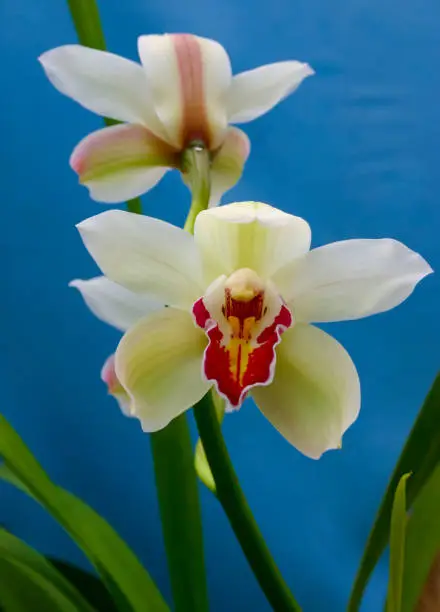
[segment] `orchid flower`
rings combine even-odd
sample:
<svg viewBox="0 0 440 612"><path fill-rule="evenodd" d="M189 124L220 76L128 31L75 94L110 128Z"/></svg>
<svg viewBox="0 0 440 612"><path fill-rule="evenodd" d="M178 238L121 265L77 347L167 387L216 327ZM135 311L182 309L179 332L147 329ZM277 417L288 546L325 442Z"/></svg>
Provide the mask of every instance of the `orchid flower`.
<svg viewBox="0 0 440 612"><path fill-rule="evenodd" d="M217 203L223 193L236 184L251 149L246 133L228 124L248 122L267 112L297 88L302 80L314 72L307 64L296 61L278 62L232 76L230 61L225 49L215 41L187 34L141 36L138 40L138 50L142 65L113 54L77 45L61 46L45 53L39 58L49 79L58 90L97 114L110 117L125 123L99 130L85 137L73 151L69 164L79 176L80 183L88 187L92 198L101 202L116 203L138 196L155 186L169 168L176 168L183 172L182 153L190 144L199 143L211 153L211 205Z"/></svg>
<svg viewBox="0 0 440 612"><path fill-rule="evenodd" d="M339 447L343 433L356 420L360 407L360 386L357 371L348 353L335 339L311 323L356 319L391 309L409 297L418 281L433 271L423 258L399 242L389 239L341 241L310 250L311 231L307 221L261 203L245 202L209 209L197 215L194 236L166 222L113 209L83 221L78 227L86 247L106 276L90 281L73 281L97 316L122 329L128 329L119 344L113 364L109 363L104 375L124 401L125 412L138 418L145 432L157 431L199 401L213 385L232 410L239 409L247 395L251 395L260 410L287 440L308 457L318 458L324 451Z"/></svg>

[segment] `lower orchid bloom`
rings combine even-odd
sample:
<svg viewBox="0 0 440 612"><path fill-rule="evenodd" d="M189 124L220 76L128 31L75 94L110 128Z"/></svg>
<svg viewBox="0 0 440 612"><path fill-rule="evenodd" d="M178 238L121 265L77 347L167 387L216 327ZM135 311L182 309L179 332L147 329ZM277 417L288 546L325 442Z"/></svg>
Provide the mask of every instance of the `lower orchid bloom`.
<svg viewBox="0 0 440 612"><path fill-rule="evenodd" d="M232 76L230 61L225 49L215 41L187 34L141 36L138 40L138 50L142 65L110 53L75 45L62 46L45 53L39 58L49 79L57 89L93 112L124 122L124 124L105 128L91 134L81 141L71 156L71 166L78 173L80 182L89 188L91 197L101 202L116 203L138 196L155 186L170 167L184 171L181 153L195 141L211 153L211 204L216 203L224 192L233 187L240 177L250 149L249 141L245 133L229 124L248 122L264 114L295 90L306 77L314 73L309 65L296 61L278 62Z"/></svg>
<svg viewBox="0 0 440 612"><path fill-rule="evenodd" d="M260 410L287 440L308 457L319 458L324 451L340 447L343 433L356 420L360 407L360 386L357 371L348 353L335 339L311 323L358 319L394 308L411 294L416 284L433 270L422 257L394 239L346 240L310 250L311 230L306 221L261 203L246 202L210 209L198 215L193 236L176 227L156 219L114 210L91 217L78 225L84 243L106 276L90 281L73 281L95 314L122 329L128 329L118 346L113 364L108 362L104 375L126 412L138 418L145 432L157 431L195 404L214 386L232 410L238 410L246 396L251 395Z"/></svg>

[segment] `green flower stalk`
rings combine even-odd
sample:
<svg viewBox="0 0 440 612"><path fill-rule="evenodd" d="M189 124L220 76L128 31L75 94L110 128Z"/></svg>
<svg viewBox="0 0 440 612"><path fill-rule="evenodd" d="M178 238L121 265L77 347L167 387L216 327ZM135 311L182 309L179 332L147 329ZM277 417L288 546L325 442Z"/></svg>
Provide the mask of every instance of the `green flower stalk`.
<svg viewBox="0 0 440 612"><path fill-rule="evenodd" d="M160 510L169 569L176 612L207 612L208 608L207 586L204 559L202 527L196 473L193 465L192 446L186 416L183 415L171 423L167 428L151 435L151 443ZM67 0L80 43L88 47L102 51L106 49L104 34L101 26L98 8L95 0ZM103 367L102 377L120 400L120 406L126 406L126 394L114 375L114 359L112 355ZM127 200L127 209L133 213L142 214L142 206L139 196ZM110 315L110 324L115 325L115 313L105 311L106 321ZM113 118L105 117L105 122L109 130L116 123ZM86 301L95 312L96 299L85 297ZM100 279L96 279L95 285L102 294ZM81 289L81 282L70 284ZM123 320L122 328L132 323ZM145 306L147 310L152 307L150 300ZM118 319L115 326L121 329L121 323ZM98 316L103 316L98 306ZM179 507L179 513L175 513L175 507Z"/></svg>

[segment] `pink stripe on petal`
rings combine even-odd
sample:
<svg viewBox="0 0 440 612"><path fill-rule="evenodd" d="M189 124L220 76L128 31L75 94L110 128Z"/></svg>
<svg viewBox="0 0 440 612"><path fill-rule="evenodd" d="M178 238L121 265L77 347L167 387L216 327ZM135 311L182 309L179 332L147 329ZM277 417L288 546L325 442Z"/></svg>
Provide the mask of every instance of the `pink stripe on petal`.
<svg viewBox="0 0 440 612"><path fill-rule="evenodd" d="M206 108L204 90L204 68L201 48L197 37L187 34L171 35L176 55L180 80L182 103L183 108L181 129L182 147L186 146L195 140L201 140L209 148L211 144L211 137Z"/></svg>
<svg viewBox="0 0 440 612"><path fill-rule="evenodd" d="M186 34L140 36L138 43L138 50L152 93L154 109L162 124L169 141L181 149L186 147L192 140L202 140L210 150L214 150L221 145L227 124L226 98L232 79L230 63L227 53L219 43L205 38Z"/></svg>

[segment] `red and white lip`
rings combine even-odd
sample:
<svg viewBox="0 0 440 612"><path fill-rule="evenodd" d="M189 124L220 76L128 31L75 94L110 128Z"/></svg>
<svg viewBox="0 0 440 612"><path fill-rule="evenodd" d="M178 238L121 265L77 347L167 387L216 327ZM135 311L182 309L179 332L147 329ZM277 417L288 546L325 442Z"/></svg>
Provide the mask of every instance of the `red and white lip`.
<svg viewBox="0 0 440 612"><path fill-rule="evenodd" d="M358 416L360 405L360 381L350 356L336 340L310 323L355 319L393 308L409 296L418 282L432 270L423 258L400 243L391 239L371 240L349 240L310 250L311 227L303 220L261 203L247 202L213 208L198 215L193 236L163 221L117 210L108 211L83 222L78 226L85 244L107 278L73 282L97 316L126 331L115 353L114 366L102 374L125 411L139 419L145 431L156 431L198 402L213 385L235 410L249 394L261 411L286 439L306 455L316 458L328 449L340 447L342 435Z"/></svg>
<svg viewBox="0 0 440 612"><path fill-rule="evenodd" d="M313 73L309 65L294 61L280 62L233 76L229 58L224 48L213 40L188 34L143 35L137 40L141 65L113 54L76 45L63 46L44 53L40 59L48 77L56 88L93 112L122 121L125 125L108 127L93 133L83 139L71 155L71 166L78 175L80 183L88 187L92 198L107 203L115 203L140 195L153 187L170 168L180 169L181 152L193 142L199 142L210 151L212 159L212 183L216 202L221 194L234 185L240 176L249 153L249 142L245 133L229 124L250 121L269 110L298 87L302 80Z"/></svg>
<svg viewBox="0 0 440 612"><path fill-rule="evenodd" d="M203 362L203 372L206 380L214 383L218 392L228 403L231 409L239 409L249 390L258 385L267 385L272 382L275 370L276 354L275 349L281 339L281 334L292 325L292 314L268 282L264 284L256 273L249 269L239 269L228 278L222 276L214 282L203 297L196 301L192 310L196 324L205 331L209 341L204 353Z"/></svg>

